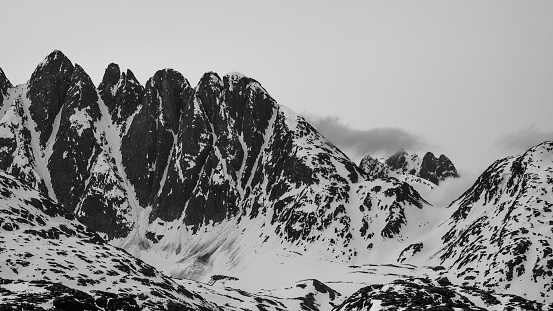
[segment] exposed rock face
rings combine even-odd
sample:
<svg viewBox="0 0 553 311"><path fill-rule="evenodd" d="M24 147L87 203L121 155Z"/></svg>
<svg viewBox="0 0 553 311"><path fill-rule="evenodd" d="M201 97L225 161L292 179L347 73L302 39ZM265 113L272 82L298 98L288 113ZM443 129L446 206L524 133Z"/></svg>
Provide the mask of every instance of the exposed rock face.
<svg viewBox="0 0 553 311"><path fill-rule="evenodd" d="M100 151L98 138L96 136L96 123L101 117L96 89L90 78L80 66L76 65L73 72L61 111L58 130L55 134L56 138L52 148L52 152L47 167L50 172L52 187L58 201L72 213L84 193L85 186L90 175L91 163L94 163Z"/></svg>
<svg viewBox="0 0 553 311"><path fill-rule="evenodd" d="M124 183L114 159L104 150L95 158L95 162L92 165L91 174L75 211L78 220L88 225L93 230L105 234L108 239L119 238L123 238L129 233L133 226L137 216L129 199L129 191L124 187Z"/></svg>
<svg viewBox="0 0 553 311"><path fill-rule="evenodd" d="M137 80L131 70L121 73L118 65L111 62L106 69L103 79L98 88L99 93L109 112L113 122L118 125L124 124L131 115L136 112L136 110L143 100L144 94L144 88Z"/></svg>
<svg viewBox="0 0 553 311"><path fill-rule="evenodd" d="M28 87L27 96L32 103L29 107L30 116L36 125L35 129L39 134L39 141L40 147L44 149L53 129L55 119L63 104L70 85L74 67L70 60L60 51L56 50L49 55L34 71L28 83Z"/></svg>
<svg viewBox="0 0 553 311"><path fill-rule="evenodd" d="M152 204L156 196L166 169L177 132L182 108L189 99L192 91L188 82L181 74L171 70L157 71L154 77L148 80L143 101L139 110L133 118L126 135L121 138L122 163L125 168L126 175L136 191L137 198L142 206Z"/></svg>
<svg viewBox="0 0 553 311"><path fill-rule="evenodd" d="M399 171L404 174L417 175L420 165L420 158L415 154L411 155L407 153L404 149L401 149L389 157L385 160L385 164L391 169L395 171Z"/></svg>
<svg viewBox="0 0 553 311"><path fill-rule="evenodd" d="M390 173L390 167L384 163L380 162L378 159L374 158L367 154L361 161L359 166L365 173L369 175L370 178L384 178L389 177Z"/></svg>
<svg viewBox="0 0 553 311"><path fill-rule="evenodd" d="M447 178L454 177L459 177L458 173L452 162L445 155L441 155L438 159L431 152L427 152L423 158L418 175L420 177L430 181L438 185L439 183Z"/></svg>

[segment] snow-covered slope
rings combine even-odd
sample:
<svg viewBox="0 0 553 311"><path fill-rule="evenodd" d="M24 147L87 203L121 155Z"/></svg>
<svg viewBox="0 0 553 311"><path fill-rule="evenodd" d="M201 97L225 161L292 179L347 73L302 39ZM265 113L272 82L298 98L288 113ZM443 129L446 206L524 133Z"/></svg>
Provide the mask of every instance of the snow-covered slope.
<svg viewBox="0 0 553 311"><path fill-rule="evenodd" d="M551 289L553 277L553 252L551 246L553 242L553 155L553 143L545 142L530 149L521 156L505 158L497 161L482 174L471 188L449 206L451 216L428 235L419 242L412 244L401 259L413 263L432 263L450 267L449 276L455 282L517 294L538 301L551 302Z"/></svg>
<svg viewBox="0 0 553 311"><path fill-rule="evenodd" d="M153 310L164 310L178 307L193 310L218 310L218 307L207 302L197 294L189 291L155 269L125 252L106 243L96 234L78 222L60 206L7 174L0 172L0 263L0 306L20 306L31 305L48 309L55 306L64 310L71 306L75 307L102 307L98 299L104 299L106 304L128 305Z"/></svg>

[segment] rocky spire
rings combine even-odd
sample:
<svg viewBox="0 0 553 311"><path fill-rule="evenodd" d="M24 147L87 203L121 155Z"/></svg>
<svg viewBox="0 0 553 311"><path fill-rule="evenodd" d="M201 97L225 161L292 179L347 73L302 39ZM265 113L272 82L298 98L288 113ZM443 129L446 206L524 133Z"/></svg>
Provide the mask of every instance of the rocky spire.
<svg viewBox="0 0 553 311"><path fill-rule="evenodd" d="M103 79L98 88L100 96L106 105L110 113L113 122L117 124L121 124L127 120L136 110L144 97L144 88L138 81L130 69L125 72L120 72L119 65L112 63L107 66Z"/></svg>
<svg viewBox="0 0 553 311"><path fill-rule="evenodd" d="M137 113L129 127L127 135L122 138L122 159L127 176L134 187L141 206L145 206L152 202L159 189L160 183L169 160L169 156L174 142L174 138L178 131L181 111L183 106L189 99L193 92L187 80L179 73L171 69L165 69L159 71L147 81L141 108Z"/></svg>
<svg viewBox="0 0 553 311"><path fill-rule="evenodd" d="M54 121L61 108L67 92L74 67L70 60L60 51L55 50L47 56L44 61L39 64L33 73L28 83L28 89L27 96L31 102L29 109L31 117L36 124L36 129L39 133L40 147L44 148L51 134Z"/></svg>

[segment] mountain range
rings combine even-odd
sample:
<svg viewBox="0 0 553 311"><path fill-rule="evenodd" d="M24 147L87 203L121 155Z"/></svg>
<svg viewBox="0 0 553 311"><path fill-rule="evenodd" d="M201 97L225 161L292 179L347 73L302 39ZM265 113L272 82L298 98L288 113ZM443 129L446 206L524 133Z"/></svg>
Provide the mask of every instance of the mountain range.
<svg viewBox="0 0 553 311"><path fill-rule="evenodd" d="M552 305L551 290L552 196L553 144L547 141L520 156L500 160L488 168L470 189L447 207L431 206L412 186L413 180L425 180L431 188L459 173L448 158L427 153L422 160L402 150L383 162L365 156L359 167L301 117L275 101L258 81L235 72L224 76L208 71L194 88L178 71L161 69L142 86L131 71L122 72L117 64L109 64L97 88L81 66L72 63L61 51L54 51L36 68L28 82L14 87L0 69L0 168L4 170L0 201L5 218L1 226L2 258L14 264L1 267L0 299L32 304L21 287L31 288L46 309L64 304L48 291L61 290L68 303L87 304L101 310L109 303L124 303L137 308L163 309L236 310L247 304L253 309L355 310L359 307L393 305L391 297L403 297L397 307L463 307L476 310L508 307L538 309ZM437 291L418 304L408 302L428 291ZM124 272L123 282L116 272Z"/></svg>
<svg viewBox="0 0 553 311"><path fill-rule="evenodd" d="M371 155L366 155L360 162L359 167L371 178L380 178L393 177L409 183L414 186L421 185L428 189L433 189L443 181L449 178L458 178L460 176L456 168L449 158L442 154L437 159L432 152L427 152L422 159L416 154L410 154L403 149L401 149L387 158L379 159L371 157Z"/></svg>

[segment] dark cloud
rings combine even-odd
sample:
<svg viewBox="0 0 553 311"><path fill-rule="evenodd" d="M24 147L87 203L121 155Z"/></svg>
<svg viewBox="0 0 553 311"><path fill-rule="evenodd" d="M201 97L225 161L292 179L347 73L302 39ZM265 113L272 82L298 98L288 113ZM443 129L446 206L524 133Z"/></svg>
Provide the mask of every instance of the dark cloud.
<svg viewBox="0 0 553 311"><path fill-rule="evenodd" d="M546 132L538 130L532 124L532 126L518 130L518 131L503 135L497 140L496 144L505 148L508 149L520 151L524 151L545 141L553 141L553 131Z"/></svg>
<svg viewBox="0 0 553 311"><path fill-rule="evenodd" d="M378 128L367 130L359 130L353 128L339 120L339 118L330 116L324 117L304 116L322 135L341 149L354 157L359 157L368 154L375 154L379 153L390 154L395 152L401 148L414 151L418 150L428 145L421 137L408 132L399 128Z"/></svg>

